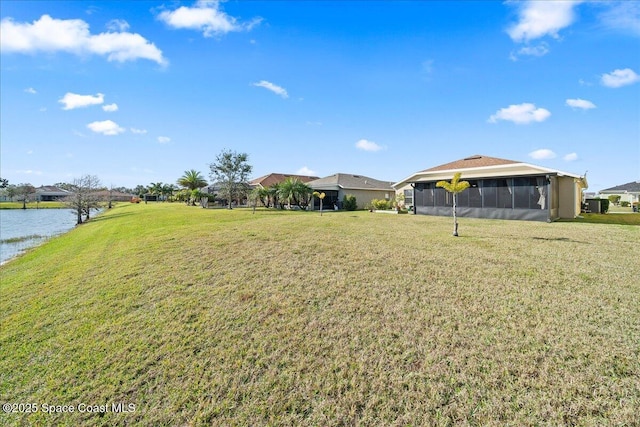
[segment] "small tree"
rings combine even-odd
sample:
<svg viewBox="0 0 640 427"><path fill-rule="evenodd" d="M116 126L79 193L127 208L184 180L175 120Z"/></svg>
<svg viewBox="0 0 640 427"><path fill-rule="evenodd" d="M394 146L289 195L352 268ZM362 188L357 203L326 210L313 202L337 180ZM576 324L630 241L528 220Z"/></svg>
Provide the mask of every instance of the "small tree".
<svg viewBox="0 0 640 427"><path fill-rule="evenodd" d="M619 204L621 197L620 195L610 195L609 194L608 199L612 204L617 205Z"/></svg>
<svg viewBox="0 0 640 427"><path fill-rule="evenodd" d="M101 206L101 199L96 193L100 186L100 182L97 176L85 175L77 179L75 178L69 188L71 195L67 196L63 201L68 207L72 209L77 216L77 225L82 224L83 220L82 216L85 215L84 221L89 220L91 209L99 209Z"/></svg>
<svg viewBox="0 0 640 427"><path fill-rule="evenodd" d="M26 209L26 204L30 195L35 193L35 189L31 184L27 183L21 183L23 184L19 184L16 188L16 194L21 197L23 202L23 206L22 209Z"/></svg>
<svg viewBox="0 0 640 427"><path fill-rule="evenodd" d="M326 194L323 192L318 192L316 191L312 194L320 200L320 213L322 217L323 209L323 199L325 198Z"/></svg>
<svg viewBox="0 0 640 427"><path fill-rule="evenodd" d="M9 184L6 188L6 194L9 200L9 201L13 201L13 200L17 193L17 186L13 184Z"/></svg>
<svg viewBox="0 0 640 427"><path fill-rule="evenodd" d="M242 198L248 191L247 181L253 167L248 163L248 154L244 153L239 153L225 149L216 157L216 161L210 164L210 176L212 180L220 185L220 196L228 202L228 208L231 209L233 200Z"/></svg>
<svg viewBox="0 0 640 427"><path fill-rule="evenodd" d="M440 181L436 183L436 187L440 187L451 193L453 198L453 210L452 208L454 223L454 227L453 236L458 236L458 225L456 211L457 198L457 194L467 189L470 185L468 181L460 181L461 173L457 172L452 178L451 182L444 181Z"/></svg>
<svg viewBox="0 0 640 427"><path fill-rule="evenodd" d="M345 210L350 211L355 211L357 208L357 201L355 196L350 194L348 194L343 197L342 206Z"/></svg>

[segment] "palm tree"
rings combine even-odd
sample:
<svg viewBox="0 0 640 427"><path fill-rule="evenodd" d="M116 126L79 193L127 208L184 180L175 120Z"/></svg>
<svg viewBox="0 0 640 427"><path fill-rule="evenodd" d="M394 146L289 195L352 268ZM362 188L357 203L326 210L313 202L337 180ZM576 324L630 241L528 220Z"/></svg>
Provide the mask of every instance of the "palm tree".
<svg viewBox="0 0 640 427"><path fill-rule="evenodd" d="M161 194L163 183L161 182L155 183L151 182L148 189L150 194L157 196L159 196Z"/></svg>
<svg viewBox="0 0 640 427"><path fill-rule="evenodd" d="M176 190L176 187L172 184L164 184L161 189L161 191L160 191L163 196L165 202L169 197L171 197Z"/></svg>
<svg viewBox="0 0 640 427"><path fill-rule="evenodd" d="M453 211L454 227L453 236L458 236L458 226L456 212L457 194L467 189L470 185L468 181L460 181L461 173L458 172L454 174L451 182L444 181L440 181L436 183L436 187L440 187L451 193L453 197Z"/></svg>
<svg viewBox="0 0 640 427"><path fill-rule="evenodd" d="M326 195L324 192L320 192L314 191L313 194L313 196L318 197L320 201L320 214L322 217L323 209L323 199L324 199Z"/></svg>
<svg viewBox="0 0 640 427"><path fill-rule="evenodd" d="M203 177L200 172L192 169L184 172L183 176L178 179L177 184L190 190L200 189L207 186L207 181Z"/></svg>
<svg viewBox="0 0 640 427"><path fill-rule="evenodd" d="M278 193L278 197L287 200L290 209L292 200L300 209L306 210L310 201L313 190L299 179L295 177L290 177L279 184Z"/></svg>

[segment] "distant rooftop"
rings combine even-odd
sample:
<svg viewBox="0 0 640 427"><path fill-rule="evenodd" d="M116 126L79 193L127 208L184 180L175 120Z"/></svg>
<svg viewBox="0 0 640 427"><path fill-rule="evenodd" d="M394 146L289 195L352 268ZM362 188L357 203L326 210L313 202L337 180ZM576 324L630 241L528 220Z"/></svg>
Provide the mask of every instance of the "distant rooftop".
<svg viewBox="0 0 640 427"><path fill-rule="evenodd" d="M602 190L600 191L602 192L629 192L640 193L640 181L633 181L631 182Z"/></svg>
<svg viewBox="0 0 640 427"><path fill-rule="evenodd" d="M474 155L469 157L444 164L422 171L423 172L432 172L436 171L449 170L473 168L491 166L523 163L516 161L480 155Z"/></svg>
<svg viewBox="0 0 640 427"><path fill-rule="evenodd" d="M338 173L309 182L309 185L313 187L327 185L336 185L342 188L351 189L384 190L393 190L392 186L393 182L381 181L376 179L361 175L342 173Z"/></svg>
<svg viewBox="0 0 640 427"><path fill-rule="evenodd" d="M252 180L248 183L253 186L257 185L261 185L262 187L266 188L284 181L288 178L292 177L297 178L301 181L305 183L310 181L320 179L316 176L311 176L291 174L272 173Z"/></svg>

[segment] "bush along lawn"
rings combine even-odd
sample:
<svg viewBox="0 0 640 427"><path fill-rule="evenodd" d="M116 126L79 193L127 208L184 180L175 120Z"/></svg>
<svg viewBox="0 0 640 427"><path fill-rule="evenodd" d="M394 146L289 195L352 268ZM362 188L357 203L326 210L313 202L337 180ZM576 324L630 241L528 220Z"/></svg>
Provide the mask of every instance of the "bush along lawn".
<svg viewBox="0 0 640 427"><path fill-rule="evenodd" d="M459 238L451 237L451 218L346 212L320 216L318 212L201 209L180 204L161 203L136 205L124 204L0 267L0 401L36 405L37 413L1 413L0 425L255 425L321 426L438 425L638 425L640 421L640 283L638 273L640 227L618 225L459 219Z"/></svg>

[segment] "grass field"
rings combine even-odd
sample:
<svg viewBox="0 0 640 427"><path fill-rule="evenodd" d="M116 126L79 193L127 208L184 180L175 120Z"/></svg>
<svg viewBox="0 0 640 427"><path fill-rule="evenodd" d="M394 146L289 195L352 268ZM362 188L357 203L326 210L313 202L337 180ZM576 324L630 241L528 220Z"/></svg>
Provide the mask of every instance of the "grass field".
<svg viewBox="0 0 640 427"><path fill-rule="evenodd" d="M56 202L53 201L49 202L28 202L26 205L26 209L57 209L67 207L61 202ZM0 209L23 209L23 202L0 202Z"/></svg>
<svg viewBox="0 0 640 427"><path fill-rule="evenodd" d="M460 238L453 238L451 218L347 212L312 213L257 210L207 210L175 204L121 205L0 268L0 402L37 404L35 414L0 414L0 425L125 425L169 426L210 425L372 426L385 425L519 425L640 425L640 281L638 277L640 226L460 219ZM74 405L74 413L43 413L44 405ZM77 412L81 405L106 405L100 413ZM113 404L136 405L130 413L113 412Z"/></svg>
<svg viewBox="0 0 640 427"><path fill-rule="evenodd" d="M559 221L564 222L585 223L598 224L607 224L630 225L640 226L640 213L609 213L605 214L589 213L583 213L578 218L572 219L563 219Z"/></svg>

